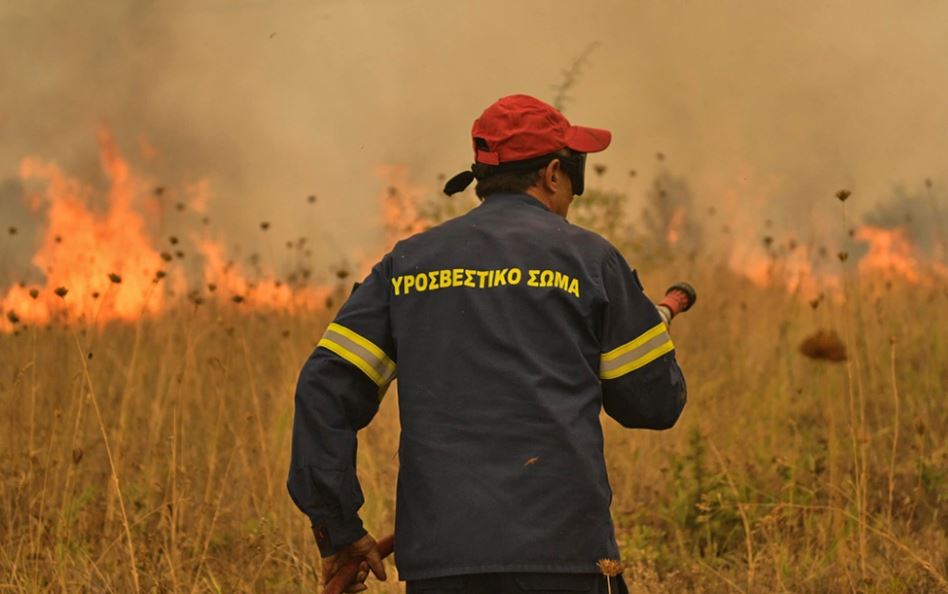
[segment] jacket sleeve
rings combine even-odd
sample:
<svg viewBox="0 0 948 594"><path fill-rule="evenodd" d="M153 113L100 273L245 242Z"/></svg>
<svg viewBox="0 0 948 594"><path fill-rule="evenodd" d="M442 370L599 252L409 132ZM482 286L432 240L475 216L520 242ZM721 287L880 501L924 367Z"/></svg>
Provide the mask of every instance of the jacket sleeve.
<svg viewBox="0 0 948 594"><path fill-rule="evenodd" d="M604 408L607 414L627 428L667 429L675 424L686 402L687 393L685 380L676 360L673 342L654 304L648 299L636 274L617 250L613 249L606 259L603 270L603 283L606 296L606 304L602 315L600 369Z"/></svg>
<svg viewBox="0 0 948 594"><path fill-rule="evenodd" d="M325 557L334 554L366 533L358 512L365 500L356 473L357 432L368 424L375 415L386 390L396 373L395 354L389 319L389 283L391 260L387 255L356 288L327 329L301 371L296 389L291 460L287 486L293 501L310 518L320 554Z"/></svg>

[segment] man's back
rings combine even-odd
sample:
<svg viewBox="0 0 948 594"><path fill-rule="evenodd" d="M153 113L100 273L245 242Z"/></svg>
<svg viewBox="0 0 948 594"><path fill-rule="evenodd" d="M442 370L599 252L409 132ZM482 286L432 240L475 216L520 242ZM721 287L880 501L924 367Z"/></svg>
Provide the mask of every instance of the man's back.
<svg viewBox="0 0 948 594"><path fill-rule="evenodd" d="M600 316L603 304L602 267L611 246L598 236L575 227L526 194L494 195L468 214L398 244L392 252L391 322L398 363L398 391L402 428L396 532L399 572L411 579L451 574L514 571L594 571L596 559L618 557L608 509L611 495L606 479L600 424L599 356ZM585 561L576 558L576 550L585 551Z"/></svg>
<svg viewBox="0 0 948 594"><path fill-rule="evenodd" d="M400 578L408 580L408 589L448 586L424 580L442 577L493 593L492 579L505 583L538 580L537 584L596 583L597 560L619 556L609 512L611 494L605 470L599 412L603 410L626 427L664 429L676 423L687 394L667 327L622 255L600 236L570 225L565 218L574 197L583 193L585 154L604 150L612 139L609 131L572 125L555 108L528 96L516 95L498 100L476 121L472 130L475 164L446 183L445 192L456 193L477 179L475 191L485 202L469 213L399 243L375 267L340 310L300 373L288 486L295 503L310 517L321 555L324 581L335 575L348 560L364 558L380 580L385 577L375 540L367 534L358 512L364 501L355 466L358 432L372 420L391 381L398 377L401 423L395 552Z"/></svg>

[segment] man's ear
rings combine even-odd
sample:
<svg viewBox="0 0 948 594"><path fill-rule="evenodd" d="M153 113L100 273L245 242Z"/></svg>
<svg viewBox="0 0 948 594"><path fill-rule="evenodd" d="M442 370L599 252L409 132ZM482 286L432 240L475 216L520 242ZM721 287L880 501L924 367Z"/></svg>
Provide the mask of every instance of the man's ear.
<svg viewBox="0 0 948 594"><path fill-rule="evenodd" d="M542 180L544 188L551 193L556 193L558 186L562 181L563 172L562 172L559 159L554 159L543 169Z"/></svg>

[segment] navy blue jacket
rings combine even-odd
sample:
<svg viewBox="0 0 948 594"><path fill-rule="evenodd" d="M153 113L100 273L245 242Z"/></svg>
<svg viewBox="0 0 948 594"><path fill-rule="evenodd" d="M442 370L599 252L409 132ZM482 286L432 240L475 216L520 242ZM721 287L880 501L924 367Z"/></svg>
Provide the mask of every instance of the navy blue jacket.
<svg viewBox="0 0 948 594"><path fill-rule="evenodd" d="M396 510L396 562L401 579L493 572L597 572L596 560L619 556L609 509L612 495L604 462L600 410L630 428L666 429L675 423L686 400L686 387L666 328L634 272L614 246L596 234L572 225L527 194L492 195L472 211L398 243L374 268L341 309L301 371L297 391L289 490L296 504L311 518L321 554L331 554L365 534L358 512L364 500L355 469L357 432L371 421L389 384L397 376L401 430Z"/></svg>

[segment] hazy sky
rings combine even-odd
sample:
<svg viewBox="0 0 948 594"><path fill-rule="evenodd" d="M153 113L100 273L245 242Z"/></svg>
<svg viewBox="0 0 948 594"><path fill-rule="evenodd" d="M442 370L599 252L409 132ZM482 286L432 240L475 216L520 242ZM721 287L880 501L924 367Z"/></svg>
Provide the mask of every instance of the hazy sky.
<svg viewBox="0 0 948 594"><path fill-rule="evenodd" d="M948 179L948 4L942 0L783 2L754 0L660 1L361 0L345 1L121 1L7 0L0 7L0 180L14 178L20 158L30 154L52 159L90 182L101 183L94 137L99 124L108 123L129 158L157 180L173 188L206 176L215 197L210 212L236 236L253 234L260 219L273 220L274 232L288 238L329 229L350 247L374 240L378 195L386 183L372 172L378 164L406 164L417 182L434 186L437 173L453 174L471 163L469 132L473 119L495 98L520 91L551 101L562 70L591 43L598 42L564 111L573 122L612 129L614 145L595 160L611 167L602 184L632 191L631 200L640 200L659 150L667 154L669 168L688 177L700 201L711 203L730 188L765 216L797 213L843 186L853 189L855 209L883 198L897 181L917 186L928 176L943 187ZM0 184L0 217L20 217L16 186ZM161 155L149 162L140 152L140 138L146 138ZM319 221L304 197L317 193ZM628 168L641 172L629 186Z"/></svg>

